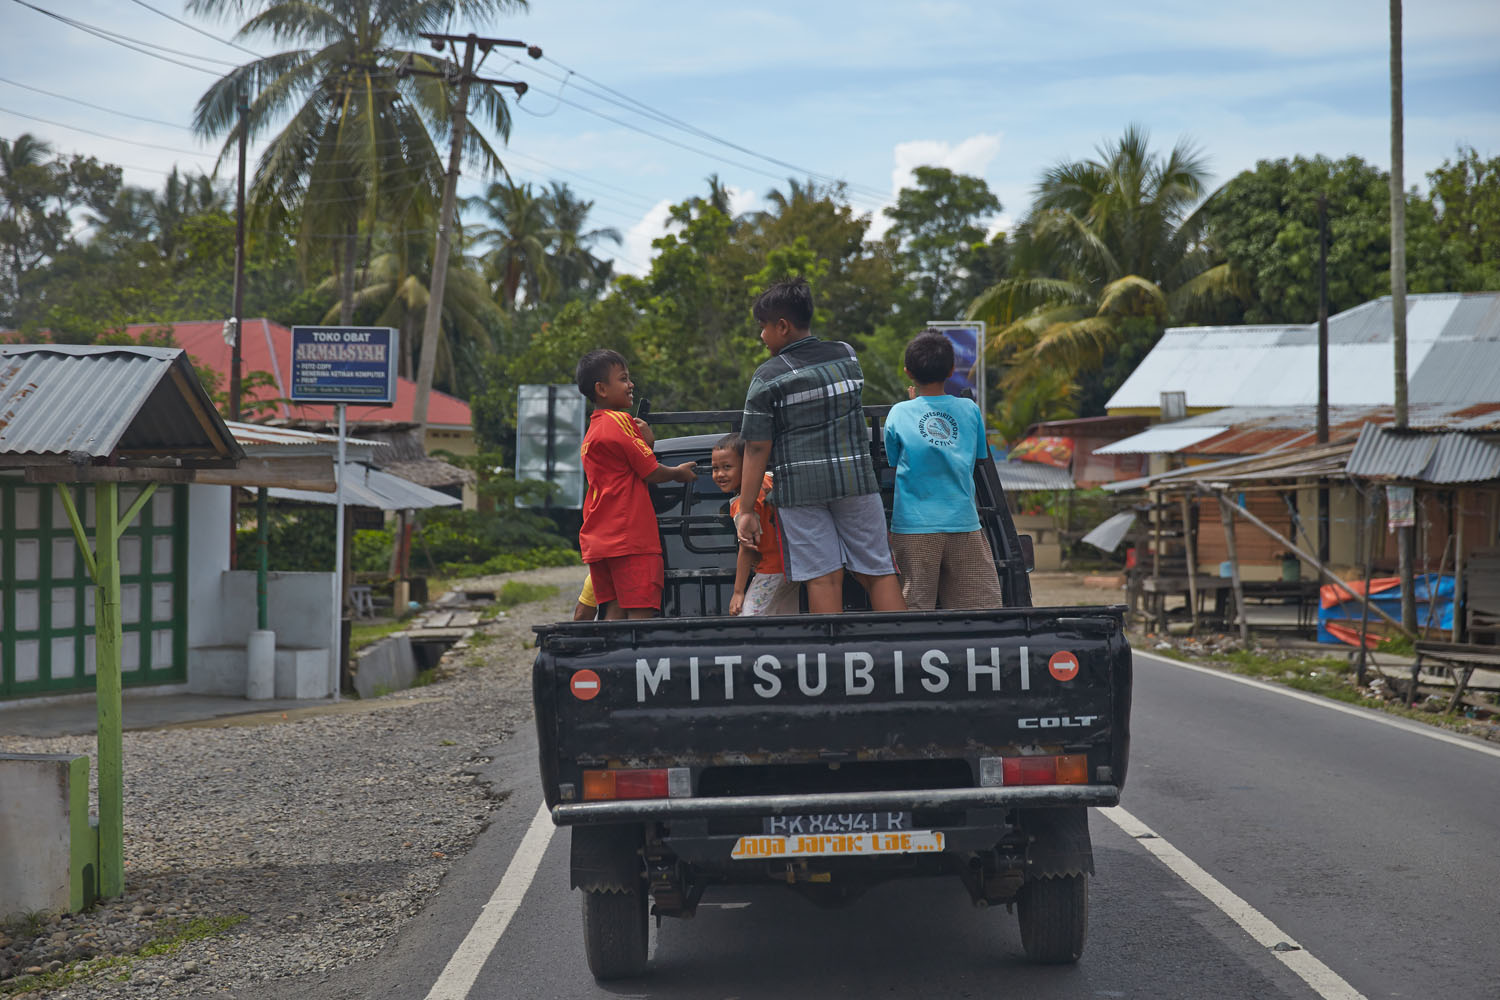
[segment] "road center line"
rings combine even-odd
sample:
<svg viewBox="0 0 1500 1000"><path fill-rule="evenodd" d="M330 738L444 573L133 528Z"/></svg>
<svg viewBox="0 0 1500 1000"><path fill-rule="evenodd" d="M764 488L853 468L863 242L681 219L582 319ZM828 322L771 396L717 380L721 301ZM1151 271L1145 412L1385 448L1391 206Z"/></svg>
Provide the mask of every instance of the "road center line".
<svg viewBox="0 0 1500 1000"><path fill-rule="evenodd" d="M1290 946L1292 950L1272 950L1275 956L1325 1000L1365 1000L1364 996L1257 910L1122 807L1108 807L1097 810L1166 865L1170 870L1212 903L1265 948L1272 949L1279 945Z"/></svg>
<svg viewBox="0 0 1500 1000"><path fill-rule="evenodd" d="M466 1000L482 968L516 912L538 869L555 829L548 808L543 804L537 812L492 896L482 909L468 933L453 954L427 996L426 1000Z"/></svg>
<svg viewBox="0 0 1500 1000"><path fill-rule="evenodd" d="M1224 679L1297 700L1329 710L1356 717L1480 753L1500 758L1500 749L1488 746L1469 738L1461 737L1430 726L1384 715L1377 710L1357 707L1307 693L1276 683L1257 680L1216 669L1157 655L1147 651L1133 650L1134 656L1143 656L1159 663Z"/></svg>

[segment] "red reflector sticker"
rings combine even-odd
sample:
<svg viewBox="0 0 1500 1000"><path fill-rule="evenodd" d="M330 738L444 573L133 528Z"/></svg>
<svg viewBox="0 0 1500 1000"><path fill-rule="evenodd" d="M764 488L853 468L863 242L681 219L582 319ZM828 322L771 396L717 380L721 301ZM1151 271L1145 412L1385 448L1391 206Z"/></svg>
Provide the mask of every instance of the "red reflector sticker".
<svg viewBox="0 0 1500 1000"><path fill-rule="evenodd" d="M1068 651L1061 651L1052 655L1048 662L1048 670L1054 678L1061 682L1068 682L1075 678L1079 670L1079 662L1076 655Z"/></svg>
<svg viewBox="0 0 1500 1000"><path fill-rule="evenodd" d="M570 688L575 698L585 701L591 700L599 694L601 685L599 676L592 669L583 669L575 672L570 681Z"/></svg>

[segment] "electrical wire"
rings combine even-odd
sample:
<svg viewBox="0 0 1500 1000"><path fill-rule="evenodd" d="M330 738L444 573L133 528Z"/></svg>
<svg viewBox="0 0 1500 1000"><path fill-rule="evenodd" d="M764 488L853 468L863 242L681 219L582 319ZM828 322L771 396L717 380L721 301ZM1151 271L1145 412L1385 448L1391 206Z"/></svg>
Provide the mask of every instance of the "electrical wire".
<svg viewBox="0 0 1500 1000"><path fill-rule="evenodd" d="M543 56L544 60L565 71L569 77L575 76L614 98L601 94L597 96L621 107L626 107L697 136L814 179L844 184L849 191L858 191L884 202L889 194L878 189L854 183L770 156L716 135L668 113L655 108L564 64L549 56ZM587 88L579 87L586 93Z"/></svg>
<svg viewBox="0 0 1500 1000"><path fill-rule="evenodd" d="M0 107L0 112L42 123L91 135L111 141L152 149L167 151L197 157L215 159L214 154L208 152L198 151L122 138L93 130L56 121L3 107Z"/></svg>
<svg viewBox="0 0 1500 1000"><path fill-rule="evenodd" d="M138 40L84 23L35 5L24 0L12 0L17 3L43 15L95 36L160 60L208 74L217 76L222 75L217 71L164 56L149 50L154 49L208 62L218 63L225 66L238 67L235 63L173 49Z"/></svg>
<svg viewBox="0 0 1500 1000"><path fill-rule="evenodd" d="M0 82L55 98L115 115L149 123L180 129L184 131L192 132L191 127L160 119L152 118L114 109L23 83L0 76Z"/></svg>
<svg viewBox="0 0 1500 1000"><path fill-rule="evenodd" d="M142 0L131 0L138 5L203 36L261 59L267 57L235 42L221 38L189 22L168 13Z"/></svg>

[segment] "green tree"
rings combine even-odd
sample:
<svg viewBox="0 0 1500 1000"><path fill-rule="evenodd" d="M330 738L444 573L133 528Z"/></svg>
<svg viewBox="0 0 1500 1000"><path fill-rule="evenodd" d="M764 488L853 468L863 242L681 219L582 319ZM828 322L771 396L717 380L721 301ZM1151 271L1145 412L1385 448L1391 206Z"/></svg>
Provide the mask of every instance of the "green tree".
<svg viewBox="0 0 1500 1000"><path fill-rule="evenodd" d="M435 207L445 167L436 141L448 136L456 93L453 62L433 55L419 34L446 30L452 21L483 21L501 13L525 9L523 0L188 0L187 10L214 18L249 17L239 28L238 38L301 45L245 64L216 81L199 99L194 116L195 131L206 137L227 136L221 157L231 155L236 142L239 100L248 94L250 134L265 132L275 121L286 119L261 156L249 195L256 225L292 231L306 255L332 237L330 258L339 281L342 323L353 315L360 234L368 239L378 223L402 230L427 226ZM511 119L499 87L479 82L471 95L484 122L507 137ZM500 160L479 128L465 132L466 155L494 171ZM432 72L438 76L411 75L410 68Z"/></svg>
<svg viewBox="0 0 1500 1000"><path fill-rule="evenodd" d="M610 227L588 228L588 218L595 202L578 197L566 183L553 182L542 197L549 226L553 234L553 243L547 254L547 266L554 279L554 296L565 299L577 296L596 297L612 279L613 263L595 255L594 249L602 243L620 244L623 238L617 229Z"/></svg>
<svg viewBox="0 0 1500 1000"><path fill-rule="evenodd" d="M1461 262L1462 271L1457 281L1457 290L1500 290L1500 156L1484 161L1473 147L1460 148L1454 161L1445 160L1441 166L1428 174L1431 196L1437 216L1437 230L1444 249L1453 251Z"/></svg>
<svg viewBox="0 0 1500 1000"><path fill-rule="evenodd" d="M99 214L107 211L120 187L120 168L102 164L90 156L54 157L51 145L26 132L12 140L0 139L0 324L28 327L36 324L37 312L30 301L41 270L60 253L75 245L73 213L83 208Z"/></svg>
<svg viewBox="0 0 1500 1000"><path fill-rule="evenodd" d="M1318 195L1327 196L1329 228L1328 277L1330 312L1338 312L1390 293L1390 203L1387 173L1355 156L1337 160L1299 157L1259 162L1253 170L1242 172L1217 191L1204 208L1208 238L1247 293L1243 310L1218 318L1220 322L1269 323L1310 323L1317 317ZM1461 248L1445 246L1431 201L1413 192L1407 198L1407 244L1408 284L1411 291L1443 291L1456 287L1463 269Z"/></svg>
<svg viewBox="0 0 1500 1000"><path fill-rule="evenodd" d="M991 331L991 349L1002 370L1001 385L1009 393L1042 376L1066 375L1056 385L1076 384L1115 357L1143 353L1159 335L1169 315L1187 315L1201 300L1217 301L1236 293L1232 269L1215 264L1212 252L1201 238L1202 215L1192 209L1203 198L1207 171L1203 154L1182 141L1164 155L1151 151L1148 132L1132 124L1115 143L1098 148L1096 158L1058 164L1043 173L1032 208L1016 234L1008 276L983 292L969 307L969 317L987 320ZM1079 401L1085 413L1097 408L1129 369L1095 382Z"/></svg>
<svg viewBox="0 0 1500 1000"><path fill-rule="evenodd" d="M961 174L944 167L920 166L913 171L917 185L900 190L895 204L883 211L892 221L889 233L900 242L901 261L928 313L928 319L957 318L971 300L1001 275L994 274L987 246L985 222L1003 207L982 178Z"/></svg>
<svg viewBox="0 0 1500 1000"><path fill-rule="evenodd" d="M465 206L485 214L491 224L473 233L474 243L491 247L483 259L487 273L496 286L495 298L507 312L515 309L518 294L523 290L532 305L542 302L550 295L554 279L549 264L548 249L559 236L549 217L548 202L538 195L530 183L520 184L508 181L490 182L483 196L466 199Z"/></svg>

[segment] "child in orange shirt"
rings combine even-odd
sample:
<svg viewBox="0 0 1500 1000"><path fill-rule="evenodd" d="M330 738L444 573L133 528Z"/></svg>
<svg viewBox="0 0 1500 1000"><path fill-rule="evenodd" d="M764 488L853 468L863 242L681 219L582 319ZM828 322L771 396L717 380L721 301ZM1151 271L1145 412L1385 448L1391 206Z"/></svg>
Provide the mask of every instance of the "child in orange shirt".
<svg viewBox="0 0 1500 1000"><path fill-rule="evenodd" d="M781 539L776 510L766 499L773 483L772 474L766 473L753 508L762 526L756 546L741 543L739 548L733 594L729 610L731 615L759 616L797 614L800 609L800 584L786 579L780 545ZM718 441L711 452L712 478L721 490L729 494L740 487L745 444L740 435L731 433ZM740 513L742 497L736 496L730 503L730 516Z"/></svg>
<svg viewBox="0 0 1500 1000"><path fill-rule="evenodd" d="M633 385L625 358L612 350L596 350L585 355L577 365L576 378L580 392L596 405L580 450L587 488L579 539L582 558L588 566L594 593L606 619L648 618L661 609L664 569L656 516L647 486L667 480L691 484L697 478L692 461L668 468L657 461L645 422L632 417Z"/></svg>

